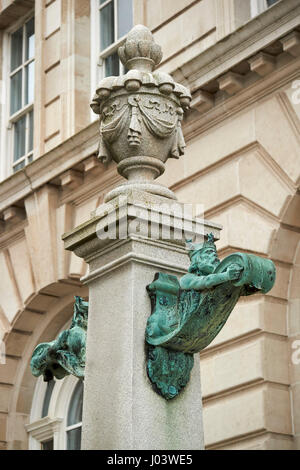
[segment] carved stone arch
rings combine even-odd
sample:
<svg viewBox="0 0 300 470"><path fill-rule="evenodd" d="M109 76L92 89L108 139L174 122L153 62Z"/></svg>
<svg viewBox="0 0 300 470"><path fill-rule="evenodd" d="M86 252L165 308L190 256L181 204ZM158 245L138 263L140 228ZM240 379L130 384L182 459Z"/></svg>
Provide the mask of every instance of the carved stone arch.
<svg viewBox="0 0 300 470"><path fill-rule="evenodd" d="M300 417L297 411L300 406L299 368L300 358L300 246L300 194L298 190L287 202L282 209L282 215L279 227L273 234L269 247L269 257L275 261L277 265L277 276L276 287L271 294L277 298L272 301L274 302L278 301L284 309L286 325L285 338L285 357L279 358L281 363L277 367L285 367L288 374L289 379L286 385L290 402L287 407L290 411L291 419L293 423L292 434L292 444L295 449L299 448L300 436Z"/></svg>
<svg viewBox="0 0 300 470"><path fill-rule="evenodd" d="M74 296L79 295L86 298L88 294L87 288L82 286L78 283L70 284L69 291L62 296L61 283L56 283L45 288L43 292L36 295L15 319L11 328L4 338L6 350L6 364L0 366L0 394L2 398L4 412L0 414L0 428L2 447L9 449L28 449L28 437L25 427L29 420L34 390L37 379L31 373L29 364L33 351L38 343L53 340L65 325L67 321L72 319L73 312ZM33 308L40 304L41 309ZM48 295L51 289L52 295ZM48 290L48 294L44 293Z"/></svg>
<svg viewBox="0 0 300 470"><path fill-rule="evenodd" d="M293 413L294 433L295 449L299 449L300 443L300 417L298 411L300 407L300 393L299 378L300 356L300 230L297 235L299 236L294 258L293 265L290 276L289 288L288 311L288 320L289 350L290 365L289 363L291 381L290 388ZM297 212L300 214L300 204Z"/></svg>
<svg viewBox="0 0 300 470"><path fill-rule="evenodd" d="M269 254L271 258L283 262L292 264L294 259L295 253L299 238L300 226L300 193L298 189L293 196L290 196L282 208L280 220L280 224L278 230L274 231L273 235L270 241L269 250Z"/></svg>
<svg viewBox="0 0 300 470"><path fill-rule="evenodd" d="M215 448L215 433L214 420L218 414L218 419L226 419L229 408L233 416L232 423L234 440L238 434L240 421L248 419L243 409L238 407L238 399L234 393L228 395L228 402L218 397L219 390L225 387L218 377L222 377L224 365L229 359L221 356L229 350L232 343L232 363L226 379L230 385L241 376L239 339L246 344L252 342L254 349L260 347L257 357L261 363L263 395L262 399L268 412L265 423L266 431L261 439L265 439L264 448L270 449L279 448L299 448L300 438L296 433L300 428L300 419L296 415L300 405L300 389L297 385L297 377L299 383L300 351L296 357L299 361L298 365L294 365L291 360L292 354L298 351L291 346L294 340L300 340L300 301L299 296L300 274L300 194L291 183L289 196L281 198L281 207L278 203L278 216L274 217L269 225L269 230L265 229L263 212L256 214L254 204L244 204L243 209L248 211L244 220L245 228L242 224L234 225L235 217L225 219L224 213L216 221L224 225L219 245L224 246L222 257L233 251L242 251L246 248L240 245L243 233L248 247L259 247L259 254L273 260L276 265L277 274L275 284L272 290L264 295L245 297L235 310L222 331L201 357L202 391L204 398L216 395L215 405L211 405L211 400L204 401L204 424L206 428L206 438L209 448ZM246 385L243 392L247 398L247 407L251 402L257 407L259 393L255 398L251 398L251 388ZM245 366L252 367L254 362L246 355ZM237 448L232 443L227 446L222 443L219 448ZM297 423L294 436L292 422ZM240 448L246 448L246 440ZM255 232L257 243L253 244ZM210 213L207 218L215 219ZM235 367L234 356L238 358ZM233 228L238 232L232 235ZM265 185L266 191L271 189Z"/></svg>

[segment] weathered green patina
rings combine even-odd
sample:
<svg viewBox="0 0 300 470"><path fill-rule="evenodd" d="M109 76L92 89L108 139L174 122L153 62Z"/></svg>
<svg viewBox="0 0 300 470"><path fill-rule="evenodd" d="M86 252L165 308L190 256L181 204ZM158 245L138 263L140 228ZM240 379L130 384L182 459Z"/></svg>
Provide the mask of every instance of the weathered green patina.
<svg viewBox="0 0 300 470"><path fill-rule="evenodd" d="M205 243L196 245L190 244L189 254L191 261L189 272L179 280L175 276L164 273L157 273L154 280L147 288L152 304L152 313L148 319L146 331L146 340L148 347L148 358L147 367L148 375L157 392L167 399L173 399L187 385L194 362L193 354L199 352L211 343L225 324L240 296L251 295L257 292L267 293L273 286L275 281L275 266L271 260L244 253L235 253L228 256L220 263L212 234L209 234ZM75 297L74 312L73 319L69 330L61 332L57 339L51 342L39 344L34 351L30 365L34 376L43 375L46 382L54 377L60 379L70 374L82 379L84 378L87 322L88 316L88 303L79 297Z"/></svg>
<svg viewBox="0 0 300 470"><path fill-rule="evenodd" d="M76 296L75 300L73 317L70 329L61 332L56 340L46 343L42 343L37 346L33 353L30 365L32 373L36 377L43 375L45 381L50 381L54 377L61 379L70 374L82 379L84 378L85 359L86 347L86 337L88 314L88 302L84 301L81 297Z"/></svg>
<svg viewBox="0 0 300 470"><path fill-rule="evenodd" d="M275 283L275 266L271 260L249 254L239 253L231 254L221 262L218 257L212 234L210 234L202 245L190 245L189 253L191 261L189 272L179 280L174 276L163 273L157 273L154 280L147 288L152 304L152 313L147 322L146 335L146 341L148 345L148 361L147 366L148 376L158 392L166 399L174 398L188 382L193 363L193 354L199 352L211 343L225 324L240 296L251 295L257 292L267 293Z"/></svg>

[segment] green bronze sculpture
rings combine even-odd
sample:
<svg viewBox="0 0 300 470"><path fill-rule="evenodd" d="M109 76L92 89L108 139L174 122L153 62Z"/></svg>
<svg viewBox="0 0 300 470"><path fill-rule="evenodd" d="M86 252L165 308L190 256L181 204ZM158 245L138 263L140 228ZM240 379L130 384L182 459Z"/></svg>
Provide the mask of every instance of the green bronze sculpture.
<svg viewBox="0 0 300 470"><path fill-rule="evenodd" d="M70 374L82 379L84 378L86 343L86 337L88 313L88 302L86 302L80 297L76 296L75 299L73 319L69 330L62 331L59 335L57 339L51 342L39 344L35 349L30 363L32 374L37 377L43 375L45 381L50 381L54 377L61 379Z"/></svg>
<svg viewBox="0 0 300 470"><path fill-rule="evenodd" d="M250 254L236 253L227 256L221 263L218 257L213 237L210 233L204 243L195 245L188 242L190 261L189 272L178 281L177 277L164 273L157 273L154 280L147 288L152 304L152 313L148 319L146 331L146 340L148 348L147 373L156 391L166 399L173 399L187 385L194 362L193 354L199 352L211 343L225 324L240 296L249 295L259 292L267 293L275 283L275 267L273 261ZM74 312L70 329L60 333L57 339L51 342L39 344L34 350L30 365L34 376L43 375L46 382L54 378L60 379L70 374L82 379L84 378L87 321L88 317L88 303L79 297L75 297Z"/></svg>
<svg viewBox="0 0 300 470"><path fill-rule="evenodd" d="M259 292L266 293L271 289L275 281L275 267L272 261L249 254L235 253L228 256L221 262L218 258L213 236L209 234L203 244L194 245L189 242L189 254L191 262L188 274L184 275L179 281L175 276L162 273L157 273L154 280L147 288L152 304L152 313L147 322L146 335L146 341L148 345L148 358L147 367L148 375L157 392L167 399L175 398L188 382L193 364L193 355L208 346L217 335L225 324L240 296L249 295Z"/></svg>

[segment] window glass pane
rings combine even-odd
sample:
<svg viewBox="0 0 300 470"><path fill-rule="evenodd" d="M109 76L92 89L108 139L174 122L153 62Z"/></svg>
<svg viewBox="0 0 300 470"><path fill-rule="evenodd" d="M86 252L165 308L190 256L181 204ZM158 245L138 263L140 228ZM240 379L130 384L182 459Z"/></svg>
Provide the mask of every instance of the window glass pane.
<svg viewBox="0 0 300 470"><path fill-rule="evenodd" d="M67 431L67 450L80 450L81 446L81 427L80 427Z"/></svg>
<svg viewBox="0 0 300 470"><path fill-rule="evenodd" d="M14 33L12 34L11 39L11 71L12 71L20 65L21 65L23 61L22 58L22 54L23 48L22 50L23 38L23 29L22 27Z"/></svg>
<svg viewBox="0 0 300 470"><path fill-rule="evenodd" d="M26 60L27 60L34 57L34 18L32 18L26 25Z"/></svg>
<svg viewBox="0 0 300 470"><path fill-rule="evenodd" d="M68 426L76 424L82 421L82 415L83 393L83 382L79 381L76 386L71 399L69 407L68 414L67 424Z"/></svg>
<svg viewBox="0 0 300 470"><path fill-rule="evenodd" d="M32 149L33 151L33 112L32 110L29 114L29 120L28 118L29 124L29 132L28 147L28 151L29 153ZM54 382L54 380L50 381L50 382ZM49 382L47 383L49 384Z"/></svg>
<svg viewBox="0 0 300 470"><path fill-rule="evenodd" d="M267 5L270 6L278 2L280 0L267 0Z"/></svg>
<svg viewBox="0 0 300 470"><path fill-rule="evenodd" d="M114 53L106 58L105 61L105 76L118 76L119 74L119 58L117 53Z"/></svg>
<svg viewBox="0 0 300 470"><path fill-rule="evenodd" d="M108 0L100 0L100 5L101 5L107 1ZM112 0L112 1L113 1L114 0Z"/></svg>
<svg viewBox="0 0 300 470"><path fill-rule="evenodd" d="M47 381L47 386L45 394L43 403L42 414L41 416L42 418L48 415L48 412L50 401L55 383L55 382L56 381L52 380L48 382ZM32 114L31 112L30 114Z"/></svg>
<svg viewBox="0 0 300 470"><path fill-rule="evenodd" d="M54 450L54 445L53 438L52 440L46 441L41 443L42 450Z"/></svg>
<svg viewBox="0 0 300 470"><path fill-rule="evenodd" d="M14 166L13 171L15 172L21 169L25 166L25 160L22 160L21 162Z"/></svg>
<svg viewBox="0 0 300 470"><path fill-rule="evenodd" d="M25 84L25 104L32 103L34 100L34 62L31 62L25 69L25 75L26 79Z"/></svg>
<svg viewBox="0 0 300 470"><path fill-rule="evenodd" d="M132 0L118 0L118 38L122 37L123 36L129 32L132 27L132 23L133 23L132 19L133 17L132 4Z"/></svg>
<svg viewBox="0 0 300 470"><path fill-rule="evenodd" d="M107 47L114 42L114 3L110 1L110 3L100 10L100 45L102 51Z"/></svg>
<svg viewBox="0 0 300 470"><path fill-rule="evenodd" d="M25 134L26 120L26 116L23 116L23 117L14 123L14 161L16 161L20 158L25 154Z"/></svg>
<svg viewBox="0 0 300 470"><path fill-rule="evenodd" d="M11 77L11 81L10 83L11 87L10 92L10 113L11 115L15 113L17 111L22 108L22 69L15 74Z"/></svg>

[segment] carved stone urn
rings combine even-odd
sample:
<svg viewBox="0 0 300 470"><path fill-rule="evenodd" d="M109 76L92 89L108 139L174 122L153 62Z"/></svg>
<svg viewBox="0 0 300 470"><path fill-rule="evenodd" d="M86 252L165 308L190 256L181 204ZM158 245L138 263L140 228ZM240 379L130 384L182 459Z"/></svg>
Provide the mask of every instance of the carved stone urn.
<svg viewBox="0 0 300 470"><path fill-rule="evenodd" d="M118 172L125 177L128 181L109 192L104 199L106 203L115 197L128 194L133 188L172 199L177 199L171 190L153 181L164 172L167 158L177 158L184 153L185 144L181 128L181 123L184 112L190 105L191 97L189 90L183 86L174 82L171 76L160 71L154 72L154 68L159 64L162 58L161 47L154 42L152 33L145 26L137 25L130 32L124 45L118 49L120 59L128 71L125 75L117 77L107 77L100 82L92 101L91 106L94 112L100 115L100 130L99 159L103 162L114 160L117 164Z"/></svg>

